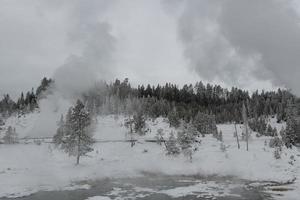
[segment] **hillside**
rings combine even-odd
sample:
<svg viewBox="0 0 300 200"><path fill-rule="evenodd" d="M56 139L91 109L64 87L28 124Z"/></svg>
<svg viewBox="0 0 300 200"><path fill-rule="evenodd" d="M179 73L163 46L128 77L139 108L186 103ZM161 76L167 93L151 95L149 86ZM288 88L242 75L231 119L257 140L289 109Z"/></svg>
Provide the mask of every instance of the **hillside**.
<svg viewBox="0 0 300 200"><path fill-rule="evenodd" d="M75 158L69 157L60 150L56 149L49 139L42 139L40 145L32 139L20 140L20 144L10 145L0 145L0 180L0 196L7 196L14 197L26 195L42 190L69 190L81 188L89 188L88 182L84 184L80 181L93 180L104 178L140 176L144 173L160 173L168 175L192 175L199 174L204 175L233 176L251 181L253 185L271 181L286 182L297 178L295 183L286 187L295 189L288 192L274 192L292 196L288 199L297 199L295 193L299 192L300 185L299 180L300 164L298 160L299 152L296 148L290 149L283 148L281 159L274 159L274 149L267 146L271 137L262 136L256 137L256 132L252 132L248 153L245 149L245 142L241 140L241 149L237 148L236 139L233 135L234 129L234 124L219 124L217 128L223 132L223 140L226 150L220 148L221 142L216 140L212 135L207 135L201 139L198 149L193 156L192 162L182 155L176 156L167 156L165 147L145 140L154 139L158 129L163 129L167 136L172 131L178 131L174 128L170 128L167 119L159 118L153 121L147 121L148 133L144 136L136 136L137 141L135 147L130 147L130 142L124 142L128 130L124 125L124 116L97 116L97 127L93 136L97 141L94 145L94 151L83 158L80 166L74 167ZM20 118L12 117L7 120L7 125L14 125L21 137L31 137L30 132L35 126L35 120L39 118L39 113L33 113ZM285 125L276 123L276 119L271 118L270 123L278 128ZM237 125L238 135L242 138L242 125ZM290 157L294 156L295 160Z"/></svg>

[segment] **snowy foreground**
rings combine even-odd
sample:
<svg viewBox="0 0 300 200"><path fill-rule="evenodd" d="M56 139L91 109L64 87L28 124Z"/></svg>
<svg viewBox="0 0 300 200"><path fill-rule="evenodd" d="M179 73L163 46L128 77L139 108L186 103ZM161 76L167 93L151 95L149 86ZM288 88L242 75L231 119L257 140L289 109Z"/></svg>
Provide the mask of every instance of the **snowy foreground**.
<svg viewBox="0 0 300 200"><path fill-rule="evenodd" d="M172 130L166 122L161 118L153 122L148 121L148 125L151 130L146 136L137 138L139 142L131 149L130 143L122 141L126 138L126 129L122 124L123 120L120 116L117 120L112 116L107 117L98 117L98 125L95 137L98 141L94 146L95 150L86 157L82 157L80 166L74 166L75 158L69 157L60 150L55 149L53 145L46 139L39 145L34 143L32 139L24 140L15 145L0 145L0 197L18 197L28 195L40 191L86 189L91 186L81 181L102 179L107 177L112 178L142 176L144 172L153 173L162 173L168 175L204 175L235 176L239 178L261 183L267 181L287 182L296 178L295 183L284 187L292 190L283 192L277 191L273 193L280 194L281 192L284 196L275 196L284 199L298 199L300 194L300 153L298 149L284 149L280 159L276 160L273 155L274 150L264 143L271 139L267 137L256 137L253 132L249 146L250 150L247 153L245 142L241 141L241 149L237 149L236 140L233 136L234 126L230 124L218 125L218 129L223 131L224 144L228 147L226 152L222 152L218 141L210 135L203 138L198 151L194 154L192 163L182 156L174 157L166 156L164 147L154 143L145 142L145 139L153 139L160 128L164 129L167 136ZM29 136L35 120L39 114L32 114L22 118L12 118L7 121L7 125L14 125L21 137ZM271 124L280 130L281 124L274 123L275 120L271 120ZM93 197L89 200L110 199L107 197ZM238 125L238 131L241 135L242 128ZM290 159L293 155L295 160Z"/></svg>

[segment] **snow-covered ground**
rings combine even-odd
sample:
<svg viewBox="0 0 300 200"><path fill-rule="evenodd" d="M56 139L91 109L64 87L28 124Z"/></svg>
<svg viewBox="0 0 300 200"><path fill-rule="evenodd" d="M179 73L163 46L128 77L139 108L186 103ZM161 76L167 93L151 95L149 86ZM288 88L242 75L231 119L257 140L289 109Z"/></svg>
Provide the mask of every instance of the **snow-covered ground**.
<svg viewBox="0 0 300 200"><path fill-rule="evenodd" d="M155 143L147 143L144 139L154 139L158 129L163 129L167 137L170 132L176 130L169 127L168 123L162 118L147 123L150 130L146 136L138 137L139 141L132 149L129 143L122 142L126 137L127 130L123 125L123 117L106 116L97 118L98 124L94 137L99 141L107 141L95 143L93 151L87 157L83 157L79 166L74 165L75 161L74 157L69 157L63 152L54 148L53 144L45 143L39 145L32 143L23 143L12 145L0 144L0 196L14 197L31 194L41 190L67 190L90 187L85 184L80 185L80 181L98 179L108 177L129 177L142 175L143 172L160 173L168 175L190 175L197 174L206 175L235 176L239 178L258 182L265 181L275 181L284 182L297 178L295 184L286 187L295 189L284 193L283 199L298 199L300 191L300 171L299 152L296 148L292 149L284 149L280 159L276 160L273 155L274 150L265 145L265 141L269 141L270 137L256 137L253 132L249 146L249 152L246 151L246 143L241 140L241 149L237 148L236 140L233 136L235 125L229 124L218 125L218 129L223 131L224 143L227 147L226 153L220 150L220 142L210 135L203 138L198 151L194 154L192 163L182 156L172 157L165 155L165 148ZM21 118L11 117L5 125L14 125L20 137L33 137L30 130L36 126L35 120L39 118L39 113L34 113ZM271 119L271 124L280 128L281 124L276 124L275 119ZM237 125L240 138L242 130L241 126ZM168 193L174 193L179 191L164 191ZM290 160L293 155L296 161ZM277 191L275 193L282 193Z"/></svg>

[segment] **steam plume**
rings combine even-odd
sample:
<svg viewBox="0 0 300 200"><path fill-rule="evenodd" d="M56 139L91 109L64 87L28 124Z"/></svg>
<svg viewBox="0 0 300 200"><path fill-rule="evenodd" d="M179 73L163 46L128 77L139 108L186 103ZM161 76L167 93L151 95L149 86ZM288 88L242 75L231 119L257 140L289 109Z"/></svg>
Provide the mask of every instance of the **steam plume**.
<svg viewBox="0 0 300 200"><path fill-rule="evenodd" d="M296 94L300 94L299 80L300 72L299 68L300 60L300 30L298 13L292 7L292 1L288 0L272 0L268 1L254 0L226 0L222 1L214 0L192 0L190 1L185 1L183 11L178 21L179 37L183 44L186 58L190 61L190 66L202 76L210 80L219 79L228 83L241 83L251 75L257 79L269 79L276 85L282 85L292 89Z"/></svg>
<svg viewBox="0 0 300 200"><path fill-rule="evenodd" d="M77 94L87 90L99 79L105 79L111 77L113 72L112 67L112 61L115 39L110 32L110 25L106 22L101 22L99 19L104 11L102 7L105 5L105 1L91 1L87 2L83 1L78 1L74 9L70 12L70 16L75 19L70 21L74 23L70 25L69 36L69 41L71 44L79 46L79 53L75 55L70 55L63 65L56 70L54 74L54 78L57 89L68 96L76 96Z"/></svg>

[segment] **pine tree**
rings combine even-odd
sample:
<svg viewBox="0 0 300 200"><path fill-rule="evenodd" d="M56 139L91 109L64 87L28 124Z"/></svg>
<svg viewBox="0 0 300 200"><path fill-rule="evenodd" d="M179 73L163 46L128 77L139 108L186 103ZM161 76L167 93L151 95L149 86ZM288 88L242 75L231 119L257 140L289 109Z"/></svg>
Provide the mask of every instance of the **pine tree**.
<svg viewBox="0 0 300 200"><path fill-rule="evenodd" d="M175 107L174 107L172 111L169 112L168 117L169 122L170 126L177 128L180 126L180 119L178 115L178 113Z"/></svg>
<svg viewBox="0 0 300 200"><path fill-rule="evenodd" d="M140 135L145 135L146 131L147 133L146 126L146 121L144 116L142 110L140 110L136 112L133 116L133 120L135 133L138 133Z"/></svg>
<svg viewBox="0 0 300 200"><path fill-rule="evenodd" d="M173 132L172 131L167 141L166 140L166 145L165 143L166 147L167 155L176 155L180 154L180 148L178 146L177 141L175 137Z"/></svg>
<svg viewBox="0 0 300 200"><path fill-rule="evenodd" d="M50 86L53 81L50 79L46 79L48 78L44 77L41 82L37 89L36 90L36 97L40 98L38 99L45 98L46 94L45 93L46 91Z"/></svg>
<svg viewBox="0 0 300 200"><path fill-rule="evenodd" d="M200 143L200 139L199 141L198 138L200 134L197 130L192 124L193 123L187 123L189 124L184 124L180 131L178 131L177 135L177 139L183 153L191 162L192 160L192 154L198 149L193 147L196 143Z"/></svg>
<svg viewBox="0 0 300 200"><path fill-rule="evenodd" d="M18 143L18 137L16 131L16 129L11 126L9 126L3 138L4 143L7 144L13 144Z"/></svg>
<svg viewBox="0 0 300 200"><path fill-rule="evenodd" d="M166 146L166 141L165 143L163 128L162 130L161 128L157 130L157 134L156 134L155 138L158 144L161 145L163 142Z"/></svg>
<svg viewBox="0 0 300 200"><path fill-rule="evenodd" d="M134 121L130 116L126 119L125 120L125 124L126 128L130 129L129 130L128 133L130 137L130 140L129 138L131 145L132 148L134 146L136 141L134 137L133 124L134 126Z"/></svg>
<svg viewBox="0 0 300 200"><path fill-rule="evenodd" d="M6 125L5 124L2 114L0 112L0 126Z"/></svg>
<svg viewBox="0 0 300 200"><path fill-rule="evenodd" d="M92 132L91 127L91 118L89 114L85 109L84 105L79 99L75 106L70 108L68 113L66 117L64 128L60 127L58 128L58 132L56 135L56 139L62 137L59 135L63 132L64 137L60 140L57 140L61 143L60 147L67 153L71 156L76 156L76 164L79 165L80 157L85 155L89 152L93 151L92 147L91 147L94 142L91 133ZM60 122L63 124L63 121Z"/></svg>
<svg viewBox="0 0 300 200"><path fill-rule="evenodd" d="M17 102L17 106L19 110L21 113L22 115L25 107L24 93L22 92L20 97Z"/></svg>
<svg viewBox="0 0 300 200"><path fill-rule="evenodd" d="M221 130L220 130L218 134L217 140L223 142L223 134Z"/></svg>
<svg viewBox="0 0 300 200"><path fill-rule="evenodd" d="M268 124L265 135L268 136L273 136L273 129L271 125L269 124Z"/></svg>
<svg viewBox="0 0 300 200"><path fill-rule="evenodd" d="M56 133L53 138L53 141L56 146L62 145L64 141L65 129L66 129L65 127L65 123L63 115L61 115L61 118L59 122L57 123L58 127Z"/></svg>
<svg viewBox="0 0 300 200"><path fill-rule="evenodd" d="M288 104L287 114L286 131L286 146L289 147L290 147L296 143L297 135L297 130L298 124L296 119L297 115L297 110L296 105L290 102Z"/></svg>
<svg viewBox="0 0 300 200"><path fill-rule="evenodd" d="M193 124L196 128L198 132L199 132L203 135L209 134L213 134L214 137L217 137L218 134L217 129L215 118L215 116L199 112L198 112L196 116L195 116L193 120Z"/></svg>

